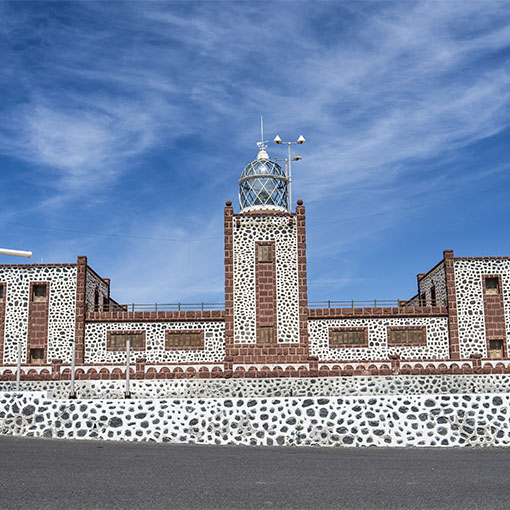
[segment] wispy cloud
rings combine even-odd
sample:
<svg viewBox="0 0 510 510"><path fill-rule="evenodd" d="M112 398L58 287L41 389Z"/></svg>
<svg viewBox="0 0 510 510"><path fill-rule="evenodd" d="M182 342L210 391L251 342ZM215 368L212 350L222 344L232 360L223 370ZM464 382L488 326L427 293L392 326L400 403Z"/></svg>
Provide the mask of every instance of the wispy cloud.
<svg viewBox="0 0 510 510"><path fill-rule="evenodd" d="M0 31L2 38L0 153L25 165L26 181L33 182L36 190L25 210L37 209L38 218L58 227L69 216L80 223L75 230L122 233L135 236L141 231L167 235L209 237L220 225L193 223L192 219L211 214L207 206L233 196L241 169L254 154L258 114L264 114L269 137L278 133L287 140L303 133L309 142L298 149L304 160L295 167L295 192L331 220L348 216L355 217L413 204L475 187L483 172L457 169L465 150L510 128L510 12L508 1L451 1L445 2L294 2L291 10L287 2L116 2L0 3ZM144 276L133 284L154 287L159 267L167 262L176 272L166 268L165 284L195 296L186 279L187 253L172 249L170 258L160 255L156 241L149 251L111 246L112 255L121 262L110 265L117 281L131 280L140 271ZM344 253L347 246L358 247L401 222L400 214L387 214L361 229L358 224L342 226L343 239L332 238L329 227L317 220L316 243L328 243L330 256ZM203 250L197 250L194 273L214 295L219 279L207 277L211 267ZM484 167L484 179L505 167L495 160ZM87 220L76 217L76 203L87 204ZM101 242L84 245L99 254ZM149 268L139 269L137 256L146 261ZM139 221L139 216L150 216L152 223ZM164 185L172 199L160 193ZM283 156L275 148L269 154Z"/></svg>

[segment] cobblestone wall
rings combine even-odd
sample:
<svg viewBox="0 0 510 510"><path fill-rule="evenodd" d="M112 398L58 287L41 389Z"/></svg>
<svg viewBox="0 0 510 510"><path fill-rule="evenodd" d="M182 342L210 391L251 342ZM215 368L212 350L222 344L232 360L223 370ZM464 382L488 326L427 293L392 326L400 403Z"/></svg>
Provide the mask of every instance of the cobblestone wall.
<svg viewBox="0 0 510 510"><path fill-rule="evenodd" d="M165 380L131 380L130 390L133 397L149 399L176 398L248 398L252 397L331 396L402 395L480 393L510 393L510 375L449 375L401 376L376 376L305 378L236 379L201 380L197 379ZM76 394L81 398L123 398L125 390L125 380L98 380L94 381L75 381ZM52 391L55 397L64 398L69 395L70 381L22 381L21 388L26 391ZM0 391L14 391L16 386L14 382L0 382Z"/></svg>
<svg viewBox="0 0 510 510"><path fill-rule="evenodd" d="M233 235L234 271L233 275L234 293L234 343L256 343L256 327L257 313L256 304L255 241L274 242L276 253L275 261L276 281L277 343L299 343L299 307L297 251L297 221L288 215L279 216L273 215L248 215L236 215L233 219Z"/></svg>
<svg viewBox="0 0 510 510"><path fill-rule="evenodd" d="M501 275L503 299L504 304L507 342L507 353L510 336L510 259L491 259L455 259L454 264L457 305L460 354L461 358L468 358L472 354L478 353L485 357L487 356L487 350L484 313L484 303L482 275Z"/></svg>
<svg viewBox="0 0 510 510"><path fill-rule="evenodd" d="M417 317L415 318L395 318L313 319L308 321L308 327L310 350L310 354L318 356L320 360L336 361L351 360L375 360L388 359L390 354L398 354L403 359L440 359L449 357L448 344L448 325L446 317ZM388 346L388 340L387 336L388 328L395 326L426 326L427 346ZM329 328L340 328L362 327L368 328L368 347L350 347L342 348L329 346Z"/></svg>
<svg viewBox="0 0 510 510"><path fill-rule="evenodd" d="M133 359L137 357L144 357L148 363L188 363L223 362L225 356L224 321L193 321L153 322L141 321L139 322L87 322L85 330L85 363L118 363L125 362L126 356L125 351L113 351L107 349L107 331L145 331L145 350L133 350ZM165 349L165 331L175 331L204 330L204 347L197 349Z"/></svg>
<svg viewBox="0 0 510 510"><path fill-rule="evenodd" d="M18 265L16 266L0 266L0 282L5 282L5 314L3 356L3 364L17 363L17 346L20 341L25 354L27 346L30 288L31 282L49 282L48 294L49 304L48 316L47 359L59 358L66 362L71 362L71 344L75 336L76 284L76 265L52 265L36 266Z"/></svg>
<svg viewBox="0 0 510 510"><path fill-rule="evenodd" d="M278 398L157 400L43 400L39 394L17 394L0 394L0 434L51 438L150 441L180 443L295 446L420 446L510 446L510 426L508 418L510 395L425 395L346 397L300 397Z"/></svg>

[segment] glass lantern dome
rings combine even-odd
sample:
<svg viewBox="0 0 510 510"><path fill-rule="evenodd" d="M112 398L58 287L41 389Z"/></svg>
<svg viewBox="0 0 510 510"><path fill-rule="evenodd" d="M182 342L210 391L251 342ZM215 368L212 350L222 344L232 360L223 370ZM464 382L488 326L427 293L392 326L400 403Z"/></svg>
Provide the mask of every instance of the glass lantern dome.
<svg viewBox="0 0 510 510"><path fill-rule="evenodd" d="M258 153L257 159L248 164L244 169L239 180L239 198L241 210L249 209L282 209L287 210L288 204L288 179L284 170L274 161L270 160L267 152L264 147Z"/></svg>

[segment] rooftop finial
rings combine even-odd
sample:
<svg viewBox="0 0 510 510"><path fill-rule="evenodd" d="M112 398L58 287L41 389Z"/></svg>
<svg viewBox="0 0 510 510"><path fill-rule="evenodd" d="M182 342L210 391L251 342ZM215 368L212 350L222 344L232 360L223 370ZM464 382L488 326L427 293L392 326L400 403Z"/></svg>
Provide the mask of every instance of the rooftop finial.
<svg viewBox="0 0 510 510"><path fill-rule="evenodd" d="M263 159L269 159L269 157L267 151L266 152L267 146L267 140L264 140L263 125L263 117L261 114L260 120L261 138L260 142L256 142L259 149L259 154L258 152L257 158L258 160Z"/></svg>

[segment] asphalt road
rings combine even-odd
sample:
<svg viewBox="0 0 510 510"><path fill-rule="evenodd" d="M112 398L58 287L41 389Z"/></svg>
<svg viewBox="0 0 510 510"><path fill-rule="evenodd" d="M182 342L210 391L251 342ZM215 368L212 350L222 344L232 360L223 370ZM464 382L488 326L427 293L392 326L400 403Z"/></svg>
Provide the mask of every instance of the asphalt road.
<svg viewBox="0 0 510 510"><path fill-rule="evenodd" d="M145 443L74 441L0 437L0 507L8 509L21 508L79 509L84 508L181 508L204 509L229 508L316 508L381 509L408 508L431 509L510 508L510 449L365 449L202 446Z"/></svg>

